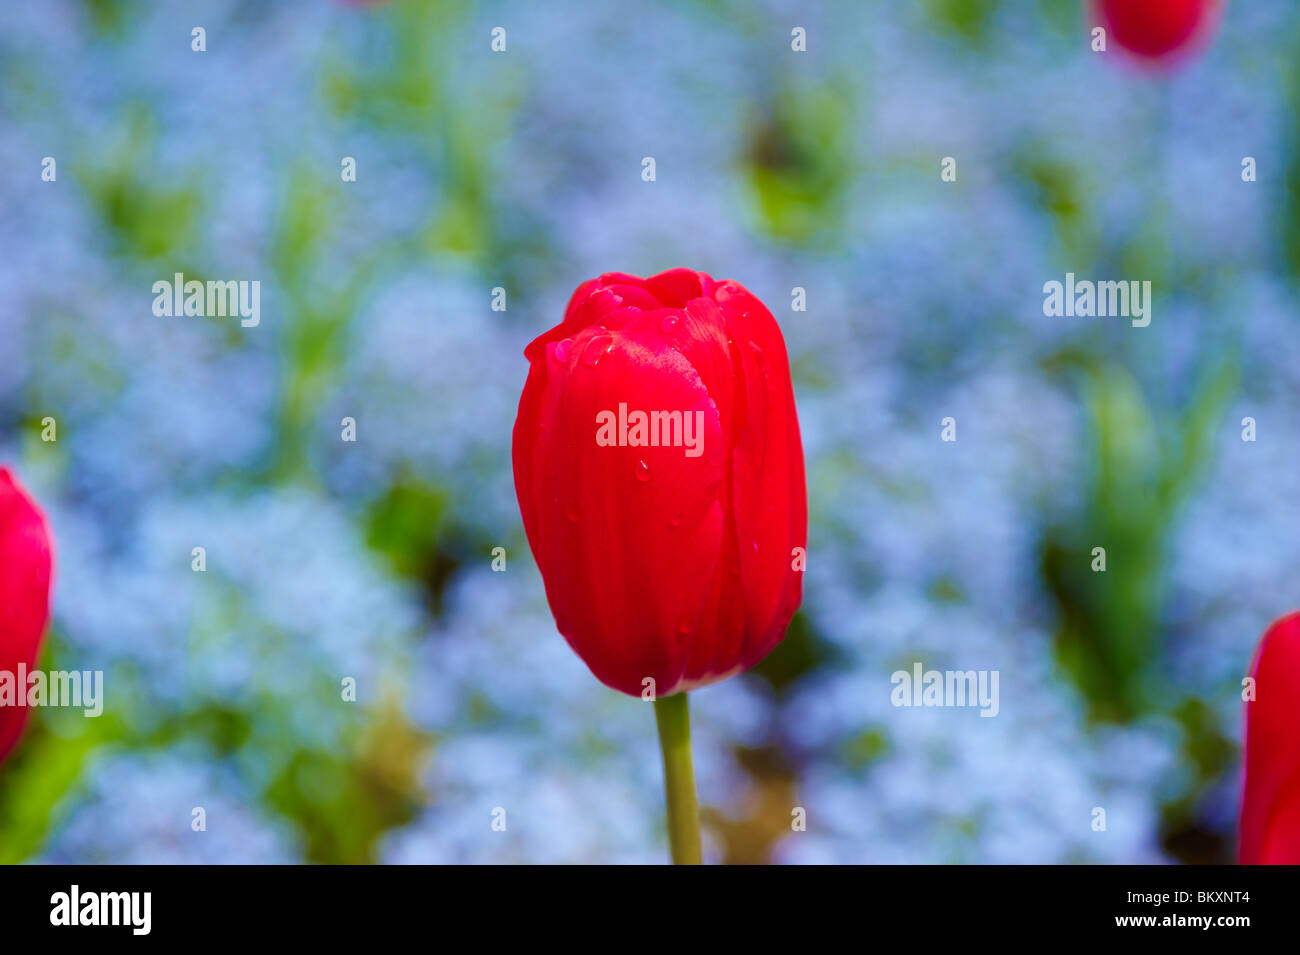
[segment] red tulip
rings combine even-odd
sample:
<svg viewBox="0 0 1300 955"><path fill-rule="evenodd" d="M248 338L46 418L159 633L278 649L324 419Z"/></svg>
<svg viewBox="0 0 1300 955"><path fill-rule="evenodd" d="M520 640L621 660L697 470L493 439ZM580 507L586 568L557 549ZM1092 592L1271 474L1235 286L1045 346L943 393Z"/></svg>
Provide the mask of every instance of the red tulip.
<svg viewBox="0 0 1300 955"><path fill-rule="evenodd" d="M16 683L20 664L28 671L34 667L41 638L46 625L52 568L51 543L43 513L6 469L0 466L0 672ZM26 719L26 686L15 686L17 705L0 705L0 760L4 759L16 743Z"/></svg>
<svg viewBox="0 0 1300 955"><path fill-rule="evenodd" d="M803 456L786 350L777 322L758 299L738 284L681 268L647 278L609 272L578 287L560 324L536 339L524 350L530 366L513 435L514 479L526 531L558 629L599 680L627 694L642 695L648 677L660 698L720 680L755 665L780 642L802 596L802 549L806 542L807 508Z"/></svg>
<svg viewBox="0 0 1300 955"><path fill-rule="evenodd" d="M1300 611L1275 622L1265 634L1257 650L1251 674L1255 682L1255 698L1246 704L1245 784L1241 812L1239 857L1242 864L1300 864Z"/></svg>
<svg viewBox="0 0 1300 955"><path fill-rule="evenodd" d="M1212 30L1222 7L1222 0L1096 0L1094 22L1106 28L1108 38L1129 52L1148 60L1157 60L1177 54L1188 53L1199 47Z"/></svg>

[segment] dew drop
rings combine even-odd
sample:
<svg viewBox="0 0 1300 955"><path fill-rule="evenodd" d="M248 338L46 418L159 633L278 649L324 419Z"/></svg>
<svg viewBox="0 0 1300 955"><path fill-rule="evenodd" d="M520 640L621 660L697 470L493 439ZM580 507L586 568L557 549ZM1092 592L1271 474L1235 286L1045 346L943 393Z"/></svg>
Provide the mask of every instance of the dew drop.
<svg viewBox="0 0 1300 955"><path fill-rule="evenodd" d="M680 317L675 314L668 314L663 317L660 324L660 329L663 334L671 334L677 330L680 324Z"/></svg>
<svg viewBox="0 0 1300 955"><path fill-rule="evenodd" d="M752 543L752 549L756 554L759 550L759 543L757 539L754 539Z"/></svg>
<svg viewBox="0 0 1300 955"><path fill-rule="evenodd" d="M599 363L614 347L614 341L611 335L599 334L591 338L583 351L582 360L584 364L590 367L596 367Z"/></svg>
<svg viewBox="0 0 1300 955"><path fill-rule="evenodd" d="M682 515L680 511L674 514L670 519L670 527L675 529L681 526L682 520Z"/></svg>
<svg viewBox="0 0 1300 955"><path fill-rule="evenodd" d="M646 482L650 480L652 475L651 468L644 459L639 459L635 471L637 480L641 482Z"/></svg>
<svg viewBox="0 0 1300 955"><path fill-rule="evenodd" d="M567 363L572 345L572 339L565 339L555 344L554 356L557 361Z"/></svg>

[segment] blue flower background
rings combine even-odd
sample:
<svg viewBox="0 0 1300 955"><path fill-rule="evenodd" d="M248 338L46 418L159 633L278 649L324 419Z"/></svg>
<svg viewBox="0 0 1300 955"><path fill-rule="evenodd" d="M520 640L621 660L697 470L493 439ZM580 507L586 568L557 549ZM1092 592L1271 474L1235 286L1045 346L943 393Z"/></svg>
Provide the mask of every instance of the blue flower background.
<svg viewBox="0 0 1300 955"><path fill-rule="evenodd" d="M0 860L8 862L666 862L660 763L650 706L601 687L554 629L515 505L508 447L530 339L557 322L574 286L606 270L649 274L683 265L742 282L773 309L790 351L807 459L811 524L804 604L785 642L752 673L691 694L707 859L731 862L1207 862L1233 859L1240 776L1241 682L1263 628L1300 604L1300 188L1300 6L1286 0L1232 1L1207 48L1171 71L1140 71L1118 49L1091 51L1086 4L1053 0L460 4L438 0L183 3L53 0L9 5L0 47L0 456L45 506L58 543L54 614L41 665L105 671L105 714L44 708L0 771ZM175 274L261 282L261 322L153 315L153 283ZM890 673L924 667L1000 671L1000 712L892 706ZM1043 284L1066 276L1152 281L1152 321L1044 316Z"/></svg>

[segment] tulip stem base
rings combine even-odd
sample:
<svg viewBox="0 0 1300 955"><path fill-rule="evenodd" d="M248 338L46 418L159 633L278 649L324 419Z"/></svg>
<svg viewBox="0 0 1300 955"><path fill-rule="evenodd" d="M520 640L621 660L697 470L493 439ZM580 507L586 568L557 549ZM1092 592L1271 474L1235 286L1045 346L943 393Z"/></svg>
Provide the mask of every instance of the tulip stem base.
<svg viewBox="0 0 1300 955"><path fill-rule="evenodd" d="M698 807L692 760L687 693L683 692L654 701L656 719L663 757L668 830L673 864L680 865L700 865L702 860Z"/></svg>

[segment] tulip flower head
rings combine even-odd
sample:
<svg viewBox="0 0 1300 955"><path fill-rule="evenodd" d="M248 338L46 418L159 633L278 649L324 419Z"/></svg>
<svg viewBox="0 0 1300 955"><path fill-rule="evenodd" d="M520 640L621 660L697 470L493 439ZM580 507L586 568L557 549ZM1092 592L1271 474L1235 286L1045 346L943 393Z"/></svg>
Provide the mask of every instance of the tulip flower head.
<svg viewBox="0 0 1300 955"><path fill-rule="evenodd" d="M1095 0L1093 23L1106 28L1108 40L1149 65L1171 63L1200 48L1212 32L1222 9L1222 0Z"/></svg>
<svg viewBox="0 0 1300 955"><path fill-rule="evenodd" d="M523 521L557 627L598 679L625 694L666 696L720 680L754 665L779 643L801 599L807 511L803 456L785 344L775 319L757 298L738 284L682 268L645 278L610 272L577 288L559 325L534 340L524 352L530 364L513 435L514 479Z"/></svg>
<svg viewBox="0 0 1300 955"><path fill-rule="evenodd" d="M1241 813L1239 856L1241 864L1300 864L1300 611L1275 622L1265 634L1257 650L1252 670L1254 697L1245 704L1245 781Z"/></svg>
<svg viewBox="0 0 1300 955"><path fill-rule="evenodd" d="M20 663L28 670L35 666L39 645L47 622L52 566L51 543L44 515L6 468L0 468L0 674L10 674L9 679L16 680ZM17 742L26 718L26 687L15 687L16 700L0 703L0 761L5 758Z"/></svg>

